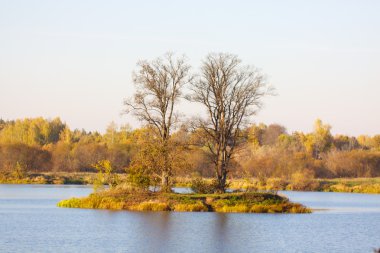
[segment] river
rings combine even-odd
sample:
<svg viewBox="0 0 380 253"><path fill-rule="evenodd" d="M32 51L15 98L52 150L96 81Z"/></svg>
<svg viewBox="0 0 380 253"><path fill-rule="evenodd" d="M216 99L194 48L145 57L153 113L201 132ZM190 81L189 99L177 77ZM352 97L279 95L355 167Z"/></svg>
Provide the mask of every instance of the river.
<svg viewBox="0 0 380 253"><path fill-rule="evenodd" d="M380 247L380 195L312 192L281 192L294 201L299 202L317 210L311 214L259 214L237 213L187 213L165 212L137 212L57 208L56 203L60 200L75 196L86 196L93 190L86 186L49 185L0 185L0 252L137 252L141 253L148 252L211 252L225 253L245 252L373 252L373 248Z"/></svg>

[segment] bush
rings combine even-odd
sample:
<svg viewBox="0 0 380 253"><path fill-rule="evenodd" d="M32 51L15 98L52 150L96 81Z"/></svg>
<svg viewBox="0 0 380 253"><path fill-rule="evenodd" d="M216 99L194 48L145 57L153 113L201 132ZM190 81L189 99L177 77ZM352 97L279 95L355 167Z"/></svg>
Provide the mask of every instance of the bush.
<svg viewBox="0 0 380 253"><path fill-rule="evenodd" d="M114 173L114 170L109 160L101 160L92 166L98 170L96 181L95 179L94 184L94 190L102 189L104 184L108 184L110 188L114 187L119 184L119 180L118 175Z"/></svg>
<svg viewBox="0 0 380 253"><path fill-rule="evenodd" d="M292 190L317 190L320 186L319 182L314 180L314 173L310 170L303 170L305 171L301 171L293 173L292 175L291 184L287 186Z"/></svg>
<svg viewBox="0 0 380 253"><path fill-rule="evenodd" d="M273 191L283 190L287 188L285 187L289 184L283 179L279 178L268 178L266 184L266 189L269 190L275 190Z"/></svg>
<svg viewBox="0 0 380 253"><path fill-rule="evenodd" d="M201 178L196 178L191 181L191 190L195 193L206 194L210 194L216 192L217 188L217 184L216 180L212 180L211 182L207 182L207 181Z"/></svg>
<svg viewBox="0 0 380 253"><path fill-rule="evenodd" d="M127 182L133 187L135 187L144 190L148 190L150 185L151 185L151 181L150 177L142 168L138 167L134 167L129 170L129 173L127 178Z"/></svg>
<svg viewBox="0 0 380 253"><path fill-rule="evenodd" d="M327 155L325 163L327 168L332 172L335 177L376 177L380 176L380 152L371 151L355 150L350 151L331 152Z"/></svg>

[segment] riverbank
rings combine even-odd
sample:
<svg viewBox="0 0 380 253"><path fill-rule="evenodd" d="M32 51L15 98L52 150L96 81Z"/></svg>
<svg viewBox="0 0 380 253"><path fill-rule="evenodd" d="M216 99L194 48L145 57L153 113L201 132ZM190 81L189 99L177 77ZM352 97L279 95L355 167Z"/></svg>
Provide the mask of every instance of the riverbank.
<svg viewBox="0 0 380 253"><path fill-rule="evenodd" d="M301 191L337 192L367 193L372 194L380 194L380 178L345 178L323 179L310 179L301 177L287 180L279 178L263 178L265 179L251 178L241 179L237 178L228 180L229 188L235 190L262 191L278 191L282 190ZM65 172L45 172L41 173L31 173L21 176L17 176L9 174L0 174L0 184L67 184L88 185L93 184L96 179L97 174L89 172L75 172L71 173ZM174 179L174 187L191 187L192 182L192 178L188 177L178 177ZM126 173L122 174L117 174L121 181L126 178ZM213 179L204 178L205 182L211 182Z"/></svg>
<svg viewBox="0 0 380 253"><path fill-rule="evenodd" d="M138 211L165 211L188 212L232 212L255 213L310 213L311 210L300 204L291 202L285 197L274 194L266 193L243 192L219 194L188 194L170 193L148 192L142 192L119 190L105 190L100 192L91 194L87 197L83 198L74 198L60 201L57 205L58 207L73 208L104 209Z"/></svg>
<svg viewBox="0 0 380 253"><path fill-rule="evenodd" d="M329 192L363 193L372 194L380 194L380 178L345 178L323 179L317 179L297 178L289 180L285 180L280 178L269 178L264 180L252 179L242 179L232 180L230 186L231 189L248 189L269 190L280 191L278 190L299 191L306 191Z"/></svg>
<svg viewBox="0 0 380 253"><path fill-rule="evenodd" d="M275 178L256 178L234 179L228 180L228 188L235 190L260 191L306 191L329 192L367 193L368 194L380 194L380 178L344 178L322 179L311 179L302 177L289 179ZM178 187L191 187L192 178L175 178L175 185ZM211 183L212 179L203 179L207 182Z"/></svg>
<svg viewBox="0 0 380 253"><path fill-rule="evenodd" d="M75 172L71 173L65 172L43 172L41 173L30 173L22 175L0 174L0 184L59 184L71 184L82 185L93 184L96 178L96 173L84 172Z"/></svg>

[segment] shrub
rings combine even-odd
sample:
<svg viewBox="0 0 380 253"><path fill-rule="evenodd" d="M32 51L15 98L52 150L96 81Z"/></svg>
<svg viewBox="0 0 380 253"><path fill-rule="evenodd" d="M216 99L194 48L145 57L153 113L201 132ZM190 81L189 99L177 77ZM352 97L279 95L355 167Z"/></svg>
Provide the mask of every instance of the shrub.
<svg viewBox="0 0 380 253"><path fill-rule="evenodd" d="M283 190L287 188L285 187L289 184L283 179L279 178L268 178L266 184L266 189L269 190L275 190L273 191Z"/></svg>
<svg viewBox="0 0 380 253"><path fill-rule="evenodd" d="M95 179L94 184L94 190L102 189L104 184L108 184L111 188L115 186L119 183L119 179L117 174L114 173L114 170L109 160L101 160L92 166L98 170L96 181Z"/></svg>
<svg viewBox="0 0 380 253"><path fill-rule="evenodd" d="M150 185L151 185L151 181L150 177L145 171L145 170L139 167L134 167L129 170L128 178L127 176L127 182L131 184L131 186L141 189L146 190L148 190Z"/></svg>
<svg viewBox="0 0 380 253"><path fill-rule="evenodd" d="M291 178L291 184L287 187L291 190L317 190L320 186L319 182L314 180L314 173L310 170L303 170L305 171L301 171L293 173Z"/></svg>
<svg viewBox="0 0 380 253"><path fill-rule="evenodd" d="M212 180L211 182L207 182L207 181L201 178L196 178L191 181L191 188L194 193L206 194L210 194L215 192L217 189L217 184L216 180Z"/></svg>
<svg viewBox="0 0 380 253"><path fill-rule="evenodd" d="M331 152L327 155L325 163L327 168L333 173L335 177L375 177L380 176L380 152L373 151L353 150L351 151Z"/></svg>

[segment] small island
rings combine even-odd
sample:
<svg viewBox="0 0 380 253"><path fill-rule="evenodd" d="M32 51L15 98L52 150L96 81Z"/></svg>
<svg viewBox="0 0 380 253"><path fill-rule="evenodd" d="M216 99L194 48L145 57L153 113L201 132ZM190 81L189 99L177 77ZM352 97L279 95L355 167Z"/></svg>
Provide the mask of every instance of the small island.
<svg viewBox="0 0 380 253"><path fill-rule="evenodd" d="M208 194L188 194L172 193L150 192L140 192L112 189L95 193L83 198L73 198L61 201L57 204L59 207L74 208L101 209L123 210L134 211L165 211L188 212L232 212L255 213L311 213L310 209L300 204L291 202L285 197L275 194L269 193L247 192L239 192L216 194L218 193Z"/></svg>

